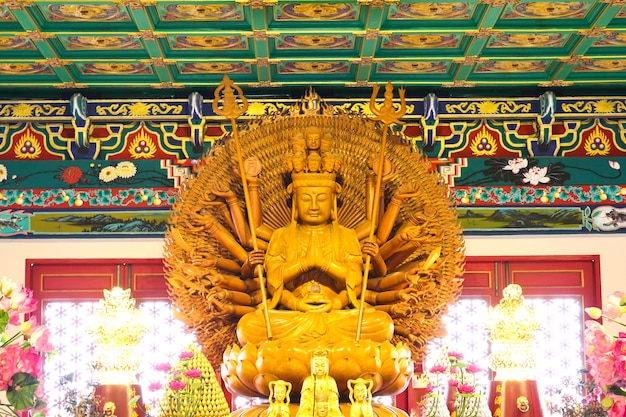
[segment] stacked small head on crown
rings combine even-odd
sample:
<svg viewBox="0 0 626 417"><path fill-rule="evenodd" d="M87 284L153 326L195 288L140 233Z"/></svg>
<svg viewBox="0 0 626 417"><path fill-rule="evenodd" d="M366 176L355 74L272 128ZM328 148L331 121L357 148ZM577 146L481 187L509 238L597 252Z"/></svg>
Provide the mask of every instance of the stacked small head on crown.
<svg viewBox="0 0 626 417"><path fill-rule="evenodd" d="M285 160L286 171L291 175L291 182L287 188L288 193L293 194L292 207L292 221L298 221L297 209L299 189L307 189L309 194L317 196L323 194L333 196L328 200L331 204L329 220L334 221L337 217L337 195L343 190L337 179L337 175L341 167L341 160L331 152L332 142L330 135L324 133L323 129L317 126L309 126L304 132L297 135L292 139L292 151ZM305 198L303 191L301 198ZM323 221L326 222L326 216Z"/></svg>
<svg viewBox="0 0 626 417"><path fill-rule="evenodd" d="M329 134L324 132L322 128L317 126L310 126L303 131L296 134L292 140L292 153L286 158L285 163L288 171L293 174L300 173L322 173L335 174L340 170L341 162L339 158L330 151L332 146L332 140Z"/></svg>

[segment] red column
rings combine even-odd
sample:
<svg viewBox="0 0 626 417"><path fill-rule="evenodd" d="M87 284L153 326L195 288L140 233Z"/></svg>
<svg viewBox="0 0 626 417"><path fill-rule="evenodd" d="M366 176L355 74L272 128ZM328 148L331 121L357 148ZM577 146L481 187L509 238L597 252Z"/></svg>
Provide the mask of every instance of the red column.
<svg viewBox="0 0 626 417"><path fill-rule="evenodd" d="M489 404L493 417L543 417L543 412L541 403L539 397L537 385L535 380L526 380L524 381L492 381L489 398Z"/></svg>
<svg viewBox="0 0 626 417"><path fill-rule="evenodd" d="M131 409L128 402L136 395L141 395L141 387L138 385L123 384L121 385L101 385L96 387L95 392L96 396L100 398L100 405L101 409L107 402L113 402L115 405L115 416L120 417L145 417L145 410L144 405L141 399L137 402L138 407Z"/></svg>

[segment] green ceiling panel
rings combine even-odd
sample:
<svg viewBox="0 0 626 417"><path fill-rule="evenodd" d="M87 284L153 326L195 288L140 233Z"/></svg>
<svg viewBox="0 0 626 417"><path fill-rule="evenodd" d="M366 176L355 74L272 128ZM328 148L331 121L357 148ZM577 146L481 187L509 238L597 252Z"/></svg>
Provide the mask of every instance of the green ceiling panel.
<svg viewBox="0 0 626 417"><path fill-rule="evenodd" d="M249 36L238 34L210 35L186 34L171 34L166 37L162 37L158 39L158 43L165 56L169 59L191 59L195 58L204 59L211 58L209 59L223 58L228 59L245 58L252 59L255 57L254 52L254 39Z"/></svg>
<svg viewBox="0 0 626 417"><path fill-rule="evenodd" d="M117 0L26 0L5 2L0 8L0 91L22 86L63 89L65 94L84 88L104 89L124 87L131 94L131 89L216 87L226 73L243 87L264 87L277 89L282 87L318 85L364 87L390 80L401 85L434 89L509 86L566 88L581 86L626 87L626 8L618 0L548 1L450 1L433 3L422 0L341 1L323 0L284 1L252 0L121 1Z"/></svg>
<svg viewBox="0 0 626 417"><path fill-rule="evenodd" d="M144 42L137 36L122 34L116 35L72 34L70 35L64 34L48 40L48 44L60 59L92 59L96 53L99 59L148 59L151 57L146 50Z"/></svg>
<svg viewBox="0 0 626 417"><path fill-rule="evenodd" d="M9 34L7 35L0 35L0 58L6 57L7 58L11 57L14 59L35 59L35 60L44 58L42 54L39 51L35 42L28 37L17 34Z"/></svg>
<svg viewBox="0 0 626 417"><path fill-rule="evenodd" d="M226 30L251 30L251 26L248 20L250 16L238 2L193 1L195 2L158 2L155 6L147 5L143 7L156 31L172 31L181 29L192 32L201 32Z"/></svg>
<svg viewBox="0 0 626 417"><path fill-rule="evenodd" d="M62 3L38 2L33 6L24 7L30 18L39 28L45 31L102 32L136 30L137 27L128 8L112 1L105 2L83 2L79 3L71 2ZM25 19L19 17L20 23L25 26Z"/></svg>

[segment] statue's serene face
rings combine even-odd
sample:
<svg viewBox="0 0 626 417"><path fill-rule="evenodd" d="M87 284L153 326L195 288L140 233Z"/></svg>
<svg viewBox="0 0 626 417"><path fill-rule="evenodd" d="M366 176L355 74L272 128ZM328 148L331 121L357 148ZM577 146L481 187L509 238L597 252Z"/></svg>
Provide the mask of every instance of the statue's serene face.
<svg viewBox="0 0 626 417"><path fill-rule="evenodd" d="M330 218L333 206L334 191L331 187L321 186L301 186L296 189L296 209L301 223L307 225L320 225L328 223Z"/></svg>
<svg viewBox="0 0 626 417"><path fill-rule="evenodd" d="M112 405L108 404L103 407L104 415L108 417L113 416L115 408Z"/></svg>
<svg viewBox="0 0 626 417"><path fill-rule="evenodd" d="M315 407L317 408L317 413L316 413L318 417L326 417L328 414L329 409L329 405L328 402L321 402L321 401L316 403Z"/></svg>
<svg viewBox="0 0 626 417"><path fill-rule="evenodd" d="M286 394L286 388L283 384L279 384L274 387L274 394L276 401L281 402L283 402L285 398Z"/></svg>
<svg viewBox="0 0 626 417"><path fill-rule="evenodd" d="M328 374L328 364L327 359L323 358L315 358L313 364L314 368L313 370L314 374L318 377L324 376Z"/></svg>
<svg viewBox="0 0 626 417"><path fill-rule="evenodd" d="M307 147L310 150L317 150L320 148L321 144L321 134L319 131L311 130L313 131L308 131L305 138Z"/></svg>
<svg viewBox="0 0 626 417"><path fill-rule="evenodd" d="M354 398L356 402L361 402L365 401L367 391L365 385L361 384L358 384L354 386Z"/></svg>

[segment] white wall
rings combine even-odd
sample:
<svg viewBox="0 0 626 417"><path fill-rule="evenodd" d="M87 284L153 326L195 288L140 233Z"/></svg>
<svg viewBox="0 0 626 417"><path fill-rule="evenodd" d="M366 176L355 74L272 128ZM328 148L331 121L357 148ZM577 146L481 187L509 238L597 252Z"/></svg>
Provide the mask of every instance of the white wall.
<svg viewBox="0 0 626 417"><path fill-rule="evenodd" d="M623 271L626 260L626 235L615 234L611 235L571 235L547 235L491 236L466 236L466 256L519 256L542 255L600 255L603 299L615 290L626 290L626 275ZM25 277L25 259L117 258L158 258L162 256L163 246L163 239L0 239L0 276L5 276L23 284Z"/></svg>

